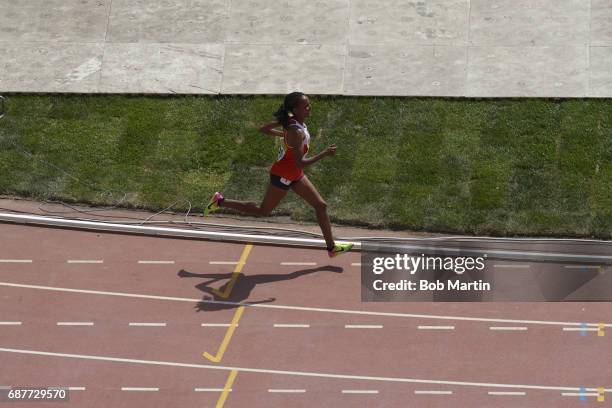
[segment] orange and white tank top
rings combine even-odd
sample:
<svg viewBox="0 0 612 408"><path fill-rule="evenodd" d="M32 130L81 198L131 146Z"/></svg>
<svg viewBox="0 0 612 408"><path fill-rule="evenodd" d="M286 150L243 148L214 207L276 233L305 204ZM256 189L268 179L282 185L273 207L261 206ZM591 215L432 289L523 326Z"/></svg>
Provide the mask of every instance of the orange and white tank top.
<svg viewBox="0 0 612 408"><path fill-rule="evenodd" d="M293 151L287 144L286 139L288 133L285 129L281 145L279 149L277 160L272 166L269 173L289 180L299 180L304 174L303 170L297 166ZM302 144L302 152L304 156L308 151L310 139L310 135L305 124L301 123L294 119L290 119L288 127L295 126L302 130L304 137Z"/></svg>

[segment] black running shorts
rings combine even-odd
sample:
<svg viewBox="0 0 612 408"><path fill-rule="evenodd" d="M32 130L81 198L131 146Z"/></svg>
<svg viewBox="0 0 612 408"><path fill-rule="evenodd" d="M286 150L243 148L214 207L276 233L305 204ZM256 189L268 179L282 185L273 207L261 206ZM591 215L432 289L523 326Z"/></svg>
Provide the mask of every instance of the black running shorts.
<svg viewBox="0 0 612 408"><path fill-rule="evenodd" d="M302 179L301 178L297 180L289 180L276 175L270 174L270 183L275 186L285 190L289 190L291 185L292 185Z"/></svg>

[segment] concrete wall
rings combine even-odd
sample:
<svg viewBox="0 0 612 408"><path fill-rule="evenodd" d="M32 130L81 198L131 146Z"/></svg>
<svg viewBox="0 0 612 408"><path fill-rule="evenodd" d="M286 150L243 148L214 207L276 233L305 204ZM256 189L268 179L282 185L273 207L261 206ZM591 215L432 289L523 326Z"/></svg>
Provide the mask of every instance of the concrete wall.
<svg viewBox="0 0 612 408"><path fill-rule="evenodd" d="M297 89L314 94L467 96L472 97L612 97L612 0L298 0L289 2L261 0L0 0L0 92L158 93L233 94L281 94Z"/></svg>

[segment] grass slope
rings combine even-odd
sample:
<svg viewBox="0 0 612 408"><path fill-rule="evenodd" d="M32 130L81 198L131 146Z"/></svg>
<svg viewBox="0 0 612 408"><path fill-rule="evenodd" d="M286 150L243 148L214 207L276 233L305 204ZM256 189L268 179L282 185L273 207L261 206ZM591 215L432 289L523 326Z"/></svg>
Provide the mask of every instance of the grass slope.
<svg viewBox="0 0 612 408"><path fill-rule="evenodd" d="M328 203L330 215L335 222L381 227L477 234L612 237L612 100L489 100L346 97L312 97L313 114L308 123L312 136L322 127L322 137L313 138L311 148L314 153L335 142L338 146L337 154L305 170ZM267 170L276 157L277 140L257 132L257 127L270 119L282 97L138 97L120 96L12 95L7 97L8 115L0 121L0 193L101 204L114 204L127 193L122 205L159 210L180 199L187 199L199 208L216 189L233 198L260 201L268 182ZM275 213L291 214L297 220L315 220L313 211L295 195L289 195ZM33 155L24 154L10 142L17 142ZM175 209L187 209L185 201Z"/></svg>

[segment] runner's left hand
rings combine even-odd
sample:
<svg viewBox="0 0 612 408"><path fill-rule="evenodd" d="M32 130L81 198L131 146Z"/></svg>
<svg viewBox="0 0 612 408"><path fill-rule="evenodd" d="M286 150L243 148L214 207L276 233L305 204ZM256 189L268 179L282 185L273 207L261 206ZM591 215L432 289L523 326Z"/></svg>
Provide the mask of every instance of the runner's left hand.
<svg viewBox="0 0 612 408"><path fill-rule="evenodd" d="M332 145L331 145L325 149L325 154L328 155L335 155L336 149L337 148L335 144L334 144Z"/></svg>

